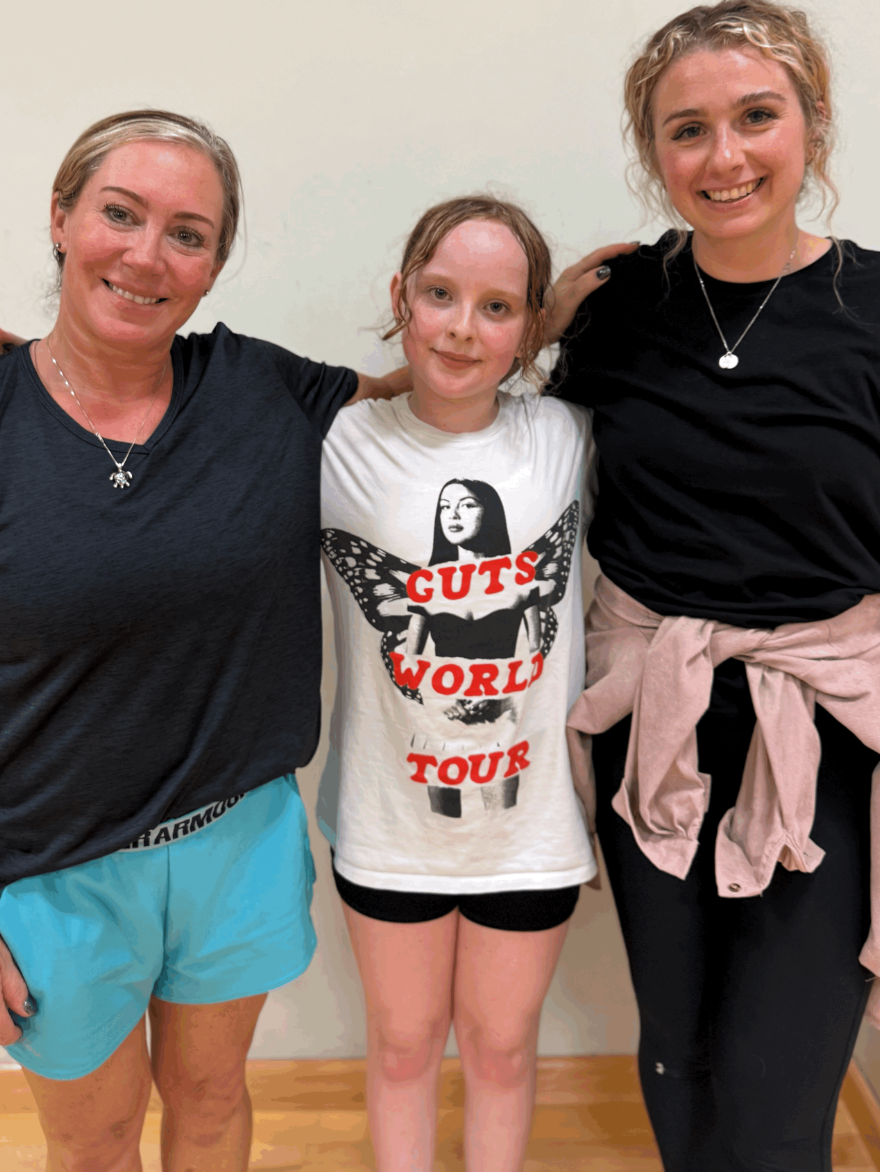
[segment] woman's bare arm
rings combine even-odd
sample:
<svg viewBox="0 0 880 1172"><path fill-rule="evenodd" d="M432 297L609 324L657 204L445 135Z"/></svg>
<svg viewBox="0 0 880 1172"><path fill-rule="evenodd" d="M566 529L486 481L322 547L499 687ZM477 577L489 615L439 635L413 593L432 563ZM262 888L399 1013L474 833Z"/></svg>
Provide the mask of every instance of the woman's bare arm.
<svg viewBox="0 0 880 1172"><path fill-rule="evenodd" d="M16 347L25 344L27 340L23 338L0 329L0 356L10 352Z"/></svg>
<svg viewBox="0 0 880 1172"><path fill-rule="evenodd" d="M412 378L410 368L406 366L377 377L358 372L358 385L356 393L346 402L345 406L349 406L363 399L370 398L380 398L389 399L399 394L412 390Z"/></svg>

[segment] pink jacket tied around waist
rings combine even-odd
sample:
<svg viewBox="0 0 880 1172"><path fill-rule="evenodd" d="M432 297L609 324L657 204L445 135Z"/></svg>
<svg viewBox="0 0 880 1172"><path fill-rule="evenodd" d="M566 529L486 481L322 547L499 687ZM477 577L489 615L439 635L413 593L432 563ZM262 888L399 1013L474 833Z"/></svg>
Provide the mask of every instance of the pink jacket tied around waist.
<svg viewBox="0 0 880 1172"><path fill-rule="evenodd" d="M709 800L710 777L698 770L696 724L709 706L714 666L730 658L743 659L757 720L736 805L723 816L716 839L716 877L720 895L736 898L758 896L770 883L776 864L809 873L820 865L825 853L811 838L821 744L813 717L817 702L870 748L880 753L880 594L870 596L831 620L783 625L771 630L743 628L708 619L658 615L600 576L587 618L587 687L570 712L568 725L584 734L602 733L632 713L632 724L623 781L612 806L629 823L640 849L659 869L684 879L698 847L698 835ZM880 764L873 772L871 804L872 856L871 873L872 927L860 961L877 976L880 968ZM588 745L569 733L573 772L592 821L595 800ZM880 982L875 982L867 1010L872 1023L880 1029Z"/></svg>

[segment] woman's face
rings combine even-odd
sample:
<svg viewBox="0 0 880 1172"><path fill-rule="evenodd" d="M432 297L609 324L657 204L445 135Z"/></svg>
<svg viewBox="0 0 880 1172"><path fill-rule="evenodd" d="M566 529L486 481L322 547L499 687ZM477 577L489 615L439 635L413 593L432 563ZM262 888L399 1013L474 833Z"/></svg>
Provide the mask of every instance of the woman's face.
<svg viewBox="0 0 880 1172"><path fill-rule="evenodd" d="M216 257L223 212L223 189L217 169L207 156L188 145L146 140L126 144L111 151L84 187L75 207L65 213L53 198L52 218L53 238L65 253L61 307L82 334L104 344L141 348L164 347L191 315L220 270Z"/></svg>
<svg viewBox="0 0 880 1172"><path fill-rule="evenodd" d="M483 505L473 493L464 485L457 483L450 483L442 492L439 503L439 513L442 532L449 542L454 545L468 545L475 540L481 528L484 511Z"/></svg>
<svg viewBox="0 0 880 1172"><path fill-rule="evenodd" d="M403 336L403 350L412 370L416 393L458 404L494 394L516 360L526 326L528 262L521 244L506 226L495 221L471 220L456 227L446 235L427 264L412 278L407 297L413 314ZM392 284L392 300L396 298L400 277L397 273Z"/></svg>
<svg viewBox="0 0 880 1172"><path fill-rule="evenodd" d="M654 125L657 163L672 204L697 233L714 240L767 239L777 231L790 234L794 226L796 203L805 176L808 130L797 94L786 67L751 48L731 48L718 51L697 51L678 60L668 68L657 85L654 103Z"/></svg>

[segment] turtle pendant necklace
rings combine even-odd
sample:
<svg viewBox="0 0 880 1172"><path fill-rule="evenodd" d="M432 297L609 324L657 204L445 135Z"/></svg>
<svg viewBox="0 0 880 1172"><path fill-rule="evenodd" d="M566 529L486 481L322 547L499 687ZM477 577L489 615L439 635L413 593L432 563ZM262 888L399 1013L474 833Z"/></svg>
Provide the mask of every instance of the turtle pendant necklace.
<svg viewBox="0 0 880 1172"><path fill-rule="evenodd" d="M692 257L696 274L708 308L725 350L718 360L718 365L723 369L727 370L734 369L739 363L739 359L735 352L755 322L779 284L783 277L791 271L791 267L798 245L797 240L784 267L758 308L756 312L733 346L729 345L719 323L713 308L700 270L692 251Z"/></svg>
<svg viewBox="0 0 880 1172"><path fill-rule="evenodd" d="M153 408L167 368L167 357L160 374L152 399L126 454L122 461L118 461L95 426L58 363L46 338L44 339L48 353L60 377L96 436L115 465L115 471L108 476L114 488L124 489L129 487L132 481L132 473L125 469L125 465Z"/></svg>

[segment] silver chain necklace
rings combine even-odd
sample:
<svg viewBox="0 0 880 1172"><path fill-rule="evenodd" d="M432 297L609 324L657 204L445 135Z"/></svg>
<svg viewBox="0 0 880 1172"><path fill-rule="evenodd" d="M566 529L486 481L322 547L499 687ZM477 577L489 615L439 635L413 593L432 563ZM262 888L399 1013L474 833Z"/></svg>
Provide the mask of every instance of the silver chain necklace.
<svg viewBox="0 0 880 1172"><path fill-rule="evenodd" d="M95 426L73 389L56 360L47 339L44 339L50 357L62 380L96 436L115 465L116 471L110 474L109 478L114 487L124 489L130 486L133 474L124 467L154 406L159 390L167 368L167 357L160 374L152 399L146 412L123 460L118 461Z"/></svg>
<svg viewBox="0 0 880 1172"><path fill-rule="evenodd" d="M740 359L736 356L735 351L751 328L766 305L782 279L789 271L798 246L797 240L782 271L777 278L756 312L733 346L729 346L710 301L700 270L692 250L692 257L696 274L711 316L725 349L725 353L718 359L718 365L724 369L734 369L738 364Z"/></svg>

